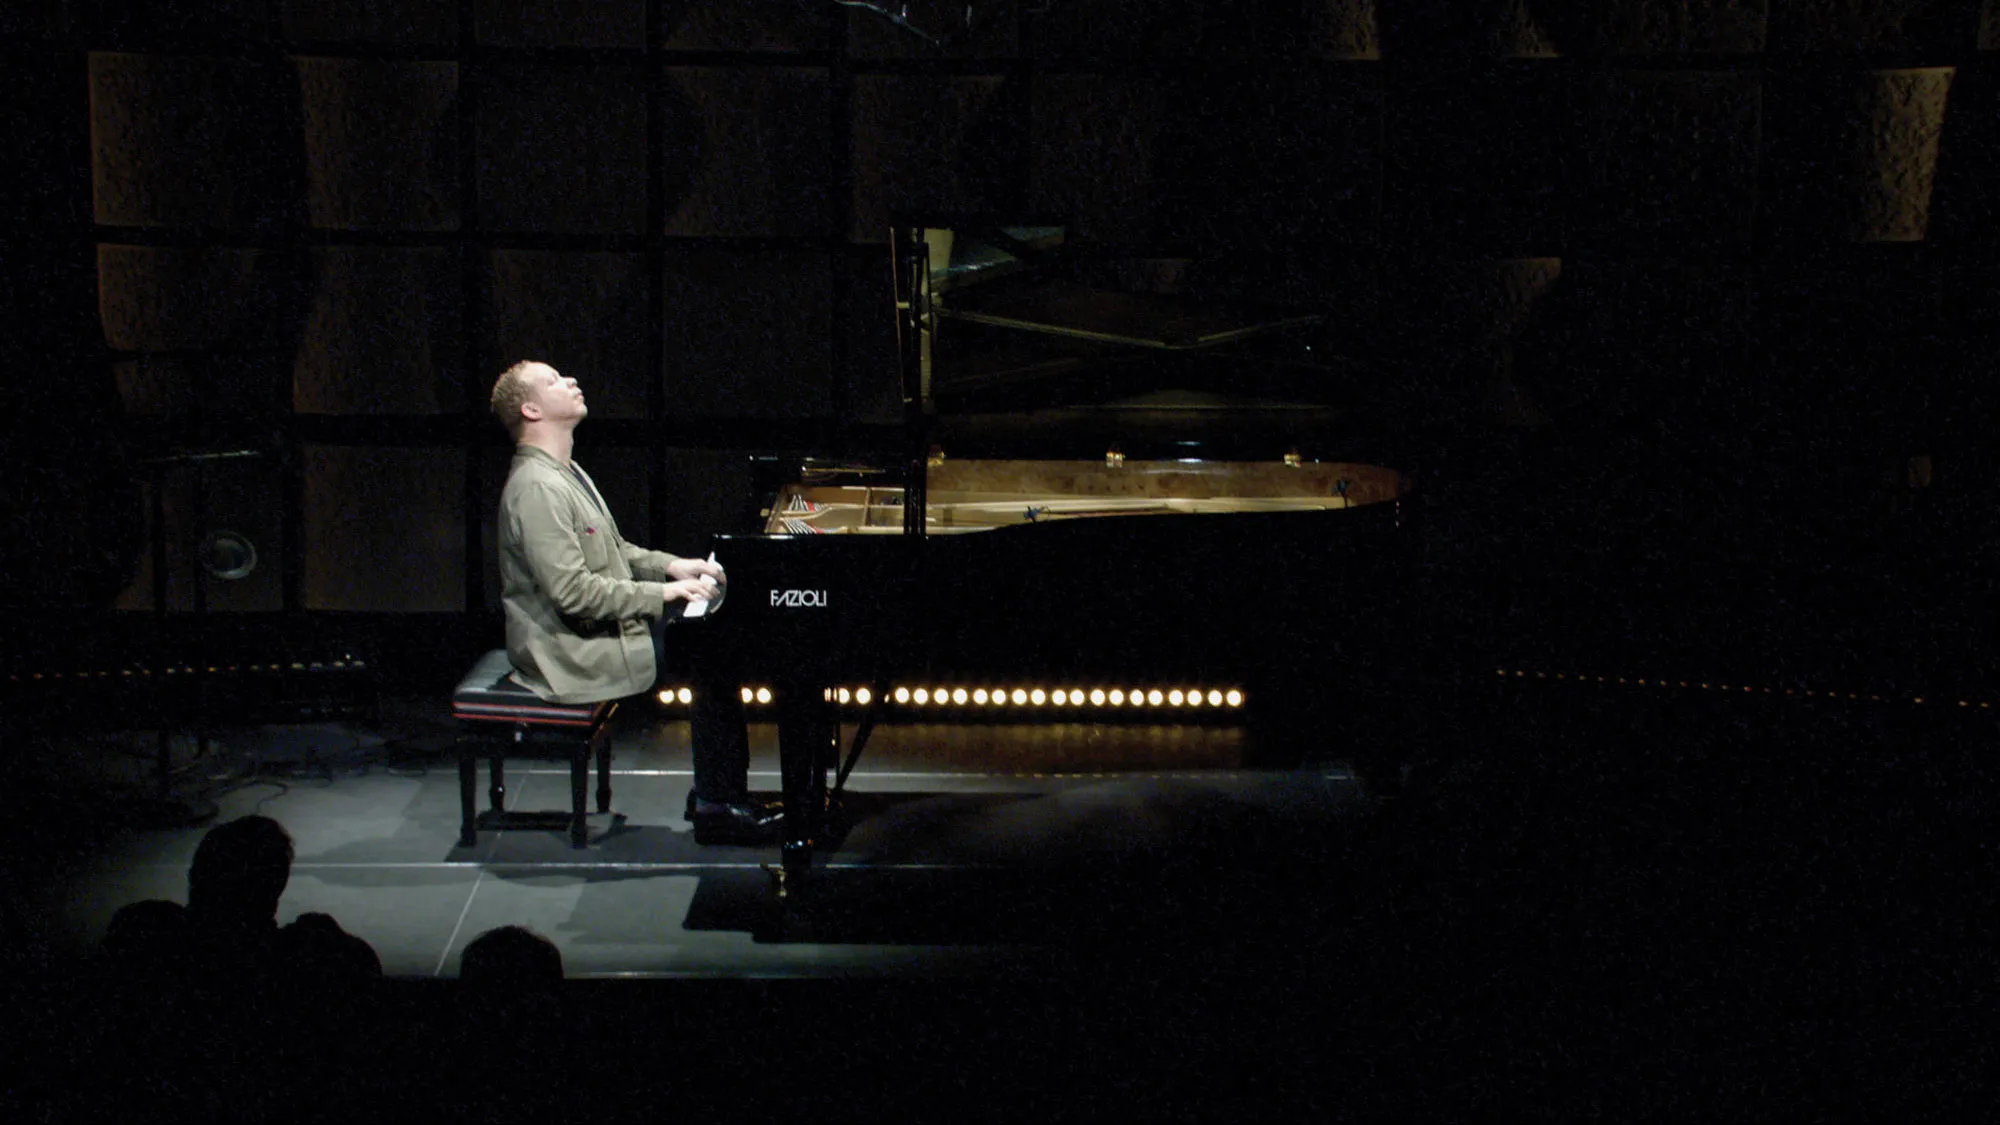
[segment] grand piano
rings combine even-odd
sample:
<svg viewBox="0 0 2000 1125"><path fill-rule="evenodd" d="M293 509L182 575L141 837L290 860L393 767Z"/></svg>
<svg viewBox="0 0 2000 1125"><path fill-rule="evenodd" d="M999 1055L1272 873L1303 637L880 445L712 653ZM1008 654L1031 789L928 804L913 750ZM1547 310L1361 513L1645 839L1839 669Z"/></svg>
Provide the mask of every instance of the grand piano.
<svg viewBox="0 0 2000 1125"><path fill-rule="evenodd" d="M778 459L755 534L718 536L714 551L729 573L728 628L753 640L776 697L785 813L782 886L809 872L813 853L838 835L838 794L880 713L901 694L974 707L1010 683L1047 707L1107 718L1120 700L1170 696L1191 713L1237 708L1268 714L1299 693L1320 692L1368 659L1352 642L1357 621L1373 630L1410 546L1407 474L1397 467L1341 457L1355 361L1328 344L1321 313L1306 303L1208 296L1192 263L1079 253L1060 226L963 223L899 228L892 244L905 421L900 447L861 457ZM866 702L843 757L837 710Z"/></svg>

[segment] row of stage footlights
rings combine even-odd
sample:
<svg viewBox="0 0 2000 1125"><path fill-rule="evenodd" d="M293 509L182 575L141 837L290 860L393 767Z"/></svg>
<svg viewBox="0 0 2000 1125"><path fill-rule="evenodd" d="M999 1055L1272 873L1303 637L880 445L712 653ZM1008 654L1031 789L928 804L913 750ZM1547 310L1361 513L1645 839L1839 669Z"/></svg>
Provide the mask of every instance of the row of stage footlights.
<svg viewBox="0 0 2000 1125"><path fill-rule="evenodd" d="M1213 687L1131 688L1091 688L1024 686L978 687L928 686L895 686L886 701L902 709L966 709L991 711L1047 709L1133 711L1226 712L1243 708L1246 699L1242 689ZM869 706L875 699L869 687L826 688L826 700L840 706ZM752 685L740 688L743 703L753 706L768 706L776 701L772 687ZM693 702L693 689L684 686L664 688L657 693L658 702L667 706L685 706Z"/></svg>
<svg viewBox="0 0 2000 1125"><path fill-rule="evenodd" d="M1946 701L1922 695L1902 695L1784 687L1651 677L1628 677L1556 672L1540 670L1497 668L1494 673L1503 680L1509 679L1698 691L1728 694L1742 694L1819 700L1886 703L1933 704L1944 705ZM1992 710L1991 701L1959 699L1954 702L1958 708Z"/></svg>
<svg viewBox="0 0 2000 1125"><path fill-rule="evenodd" d="M184 663L170 663L160 666L134 666L111 669L62 670L8 673L7 682L14 684L85 682L118 679L146 679L154 676L171 677L182 676L191 677L202 674L271 674L287 672L358 672L368 670L366 661L350 657L344 659L301 661L281 661L203 665Z"/></svg>

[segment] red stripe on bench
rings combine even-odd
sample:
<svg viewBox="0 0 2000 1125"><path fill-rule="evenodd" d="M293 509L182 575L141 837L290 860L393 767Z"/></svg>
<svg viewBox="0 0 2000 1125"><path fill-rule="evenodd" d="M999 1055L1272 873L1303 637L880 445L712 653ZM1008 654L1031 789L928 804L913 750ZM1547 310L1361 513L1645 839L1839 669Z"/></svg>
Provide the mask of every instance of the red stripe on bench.
<svg viewBox="0 0 2000 1125"><path fill-rule="evenodd" d="M453 714L455 718L474 720L501 720L550 725L590 726L598 719L598 710L573 711L502 705L454 704Z"/></svg>

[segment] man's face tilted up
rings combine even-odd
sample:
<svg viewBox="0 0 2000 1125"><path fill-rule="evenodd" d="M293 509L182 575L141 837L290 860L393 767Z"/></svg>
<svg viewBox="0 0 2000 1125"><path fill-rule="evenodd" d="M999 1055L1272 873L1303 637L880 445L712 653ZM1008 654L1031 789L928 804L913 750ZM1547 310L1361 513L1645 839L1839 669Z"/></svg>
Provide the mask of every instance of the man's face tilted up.
<svg viewBox="0 0 2000 1125"><path fill-rule="evenodd" d="M521 407L524 420L571 428L587 416L587 408L583 394L575 380L561 375L552 367L545 364L535 364L521 375L529 393Z"/></svg>

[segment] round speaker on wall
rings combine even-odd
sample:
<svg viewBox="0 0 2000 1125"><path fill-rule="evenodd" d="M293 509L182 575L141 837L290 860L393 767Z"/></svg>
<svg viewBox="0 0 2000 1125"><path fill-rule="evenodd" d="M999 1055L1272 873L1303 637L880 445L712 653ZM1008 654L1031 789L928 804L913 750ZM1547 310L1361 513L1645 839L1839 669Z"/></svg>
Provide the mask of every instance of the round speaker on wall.
<svg viewBox="0 0 2000 1125"><path fill-rule="evenodd" d="M218 579L232 581L245 578L256 569L258 558L254 543L244 535L223 528L208 533L201 546L200 558L203 571Z"/></svg>

